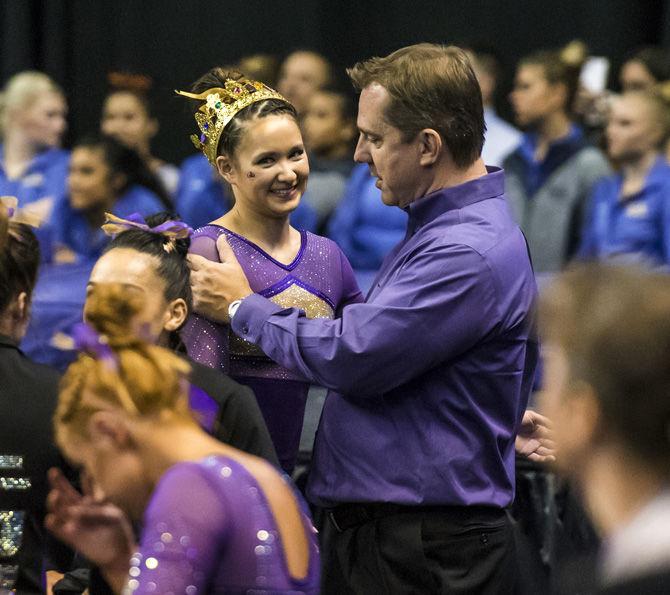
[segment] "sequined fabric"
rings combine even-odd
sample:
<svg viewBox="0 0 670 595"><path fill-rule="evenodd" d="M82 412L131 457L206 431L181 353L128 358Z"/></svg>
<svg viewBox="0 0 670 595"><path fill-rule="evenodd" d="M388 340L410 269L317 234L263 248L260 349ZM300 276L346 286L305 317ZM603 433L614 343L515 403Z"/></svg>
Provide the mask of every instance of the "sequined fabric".
<svg viewBox="0 0 670 595"><path fill-rule="evenodd" d="M15 585L18 577L19 565L13 563L22 543L25 520L25 510L0 510L0 592L5 593L10 591ZM31 487L30 477L2 476L0 478L0 491L7 493L28 491ZM0 455L0 473L10 472L19 473L23 471L24 466L23 457L19 455Z"/></svg>
<svg viewBox="0 0 670 595"><path fill-rule="evenodd" d="M209 225L197 230L192 238L191 251L211 260L219 261L215 240L224 234L246 274L253 290L281 306L300 308L308 318L334 318L347 302L360 300L360 294L349 265L339 248L330 240L304 231L301 232L301 247L293 262L286 264L276 261L259 247L240 236L220 226ZM190 318L181 335L191 358L198 362L221 370L254 390L272 438L283 468L290 473L296 458L306 399L309 385L304 378L270 360L259 348L234 334L228 327L195 315ZM287 423L287 408L293 417L293 423Z"/></svg>
<svg viewBox="0 0 670 595"><path fill-rule="evenodd" d="M285 561L281 538L268 504L257 482L242 465L227 457L211 456L201 461L180 463L172 467L159 482L145 515L140 549L131 559L125 594L168 593L193 595L209 593L308 594L319 593L319 556L315 532L304 502L294 489L303 514L303 526L308 538L310 553L308 572L304 578L297 579L289 575Z"/></svg>
<svg viewBox="0 0 670 595"><path fill-rule="evenodd" d="M341 252L330 240L302 231L301 249L291 264L279 263L257 246L244 238L219 226L209 225L196 231L193 237L192 251L212 260L218 260L215 243L219 235L225 235L249 280L252 289L282 306L301 308L309 318L333 318L337 309L344 300L347 288L343 287L342 258ZM191 357L203 364L218 368L237 377L245 376L297 380L299 376L271 362L260 349L238 337L225 326L194 316L182 333Z"/></svg>

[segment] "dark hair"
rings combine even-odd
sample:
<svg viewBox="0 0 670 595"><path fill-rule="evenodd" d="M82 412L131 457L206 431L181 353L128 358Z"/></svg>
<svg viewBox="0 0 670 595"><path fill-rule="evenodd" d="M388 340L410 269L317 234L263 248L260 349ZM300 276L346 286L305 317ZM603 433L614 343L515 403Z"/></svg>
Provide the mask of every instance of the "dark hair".
<svg viewBox="0 0 670 595"><path fill-rule="evenodd" d="M124 176L125 182L119 193L123 194L134 185L140 185L152 192L158 197L167 210L172 208L171 200L158 178L153 174L144 161L136 151L122 144L111 136L100 134L94 134L84 137L76 143L72 149L83 148L102 151L105 161L111 170L113 174L120 174Z"/></svg>
<svg viewBox="0 0 670 595"><path fill-rule="evenodd" d="M533 65L541 67L545 78L550 85L563 84L566 90L566 102L565 109L568 114L572 114L576 96L579 89L579 80L582 68L587 56L585 47L580 49L575 42L560 50L541 50L533 53L521 59L519 66Z"/></svg>
<svg viewBox="0 0 670 595"><path fill-rule="evenodd" d="M339 85L334 83L325 86L317 90L315 93L330 95L336 98L338 102L341 116L343 120L356 122L356 103L355 98L350 88L343 88Z"/></svg>
<svg viewBox="0 0 670 595"><path fill-rule="evenodd" d="M387 121L402 132L404 140L408 143L422 129L429 128L437 131L444 140L454 162L459 167L468 167L480 157L484 141L485 129L481 90L466 53L458 47L423 43L399 49L384 58L376 57L356 64L347 71L356 89L361 90L373 83L377 83L385 88L390 97L385 116Z"/></svg>
<svg viewBox="0 0 670 595"><path fill-rule="evenodd" d="M143 108L149 118L153 117L153 112L151 106L151 92L153 85L152 79L146 75L128 72L115 71L108 73L107 77L109 86L106 98L116 94L124 93L129 94L136 98Z"/></svg>
<svg viewBox="0 0 670 595"><path fill-rule="evenodd" d="M189 313L192 309L192 295L190 281L190 271L186 259L190 245L190 238L174 240L174 249L166 251L166 247L171 241L163 235L139 229L130 229L115 236L103 250L103 254L118 248L129 248L155 257L160 262L156 271L165 283L164 297L168 302L180 298L185 300ZM169 220L181 220L178 216L165 212L152 215L146 218L146 222L149 227L155 227ZM180 346L178 331L170 335L170 347L175 348Z"/></svg>
<svg viewBox="0 0 670 595"><path fill-rule="evenodd" d="M35 285L40 259L40 249L36 236L28 225L10 221L4 207L0 207L0 314L4 313L12 299L22 292L26 292L30 298Z"/></svg>
<svg viewBox="0 0 670 595"><path fill-rule="evenodd" d="M286 115L298 122L296 109L289 102L278 99L268 99L256 102L239 111L226 126L221 135L217 149L217 155L233 155L244 133L244 123L254 119L266 117L272 115ZM234 70L227 70L221 67L215 67L194 82L191 88L191 92L198 94L211 88L224 87L226 79L231 79L243 82L249 80L241 73ZM199 101L195 101L194 112L203 104Z"/></svg>
<svg viewBox="0 0 670 595"><path fill-rule="evenodd" d="M648 46L637 50L628 56L625 62L640 62L658 83L670 80L670 52L664 48L652 46Z"/></svg>
<svg viewBox="0 0 670 595"><path fill-rule="evenodd" d="M603 264L593 264L574 267L560 275L549 291L544 292L541 302L541 317L544 337L562 348L568 359L571 382L584 382L594 390L601 408L603 437L614 439L641 460L657 467L667 475L670 471L670 358L670 279L668 275Z"/></svg>

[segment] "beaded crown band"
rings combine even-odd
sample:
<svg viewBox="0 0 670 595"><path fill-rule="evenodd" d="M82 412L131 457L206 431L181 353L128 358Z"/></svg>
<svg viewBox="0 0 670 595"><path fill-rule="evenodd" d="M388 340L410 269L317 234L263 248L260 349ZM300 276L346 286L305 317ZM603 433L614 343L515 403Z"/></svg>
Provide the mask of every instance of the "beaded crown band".
<svg viewBox="0 0 670 595"><path fill-rule="evenodd" d="M199 137L194 134L190 137L195 147L204 154L213 166L216 162L218 142L225 127L238 112L254 103L268 99L278 99L289 103L282 95L259 81L226 79L223 87L211 88L199 94L195 94L182 91L174 91L178 94L192 99L205 100L196 113L195 118L201 132Z"/></svg>

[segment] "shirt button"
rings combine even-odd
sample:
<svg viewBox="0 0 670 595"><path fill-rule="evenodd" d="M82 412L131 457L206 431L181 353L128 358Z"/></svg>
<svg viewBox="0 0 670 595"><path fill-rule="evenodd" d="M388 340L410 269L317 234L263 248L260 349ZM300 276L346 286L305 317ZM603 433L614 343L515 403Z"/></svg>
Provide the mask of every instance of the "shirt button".
<svg viewBox="0 0 670 595"><path fill-rule="evenodd" d="M242 331L245 335L249 333L249 326L246 324L242 327Z"/></svg>

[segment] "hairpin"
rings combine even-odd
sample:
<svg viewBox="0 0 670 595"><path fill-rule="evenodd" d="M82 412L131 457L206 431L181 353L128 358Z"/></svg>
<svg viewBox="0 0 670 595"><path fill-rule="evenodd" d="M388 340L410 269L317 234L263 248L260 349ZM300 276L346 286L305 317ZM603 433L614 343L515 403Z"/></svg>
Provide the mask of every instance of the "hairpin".
<svg viewBox="0 0 670 595"><path fill-rule="evenodd" d="M6 209L7 217L13 221L11 222L25 224L37 229L45 221L51 209L51 202L47 204L43 202L52 199L43 199L30 204L22 208L18 208L18 199L13 196L0 196L0 204Z"/></svg>

